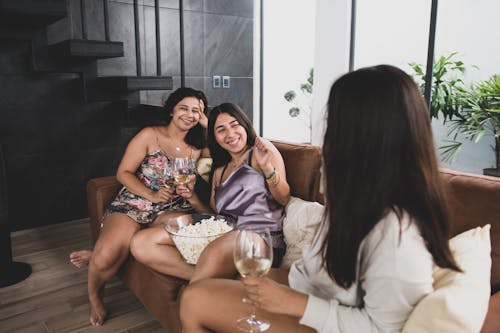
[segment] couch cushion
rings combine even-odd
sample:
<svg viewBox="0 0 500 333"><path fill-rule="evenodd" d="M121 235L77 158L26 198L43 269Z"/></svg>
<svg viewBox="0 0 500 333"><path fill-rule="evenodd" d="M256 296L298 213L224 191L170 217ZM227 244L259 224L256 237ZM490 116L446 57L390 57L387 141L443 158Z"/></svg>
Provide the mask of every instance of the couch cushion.
<svg viewBox="0 0 500 333"><path fill-rule="evenodd" d="M491 264L490 251L490 224L484 227L472 229L455 237L450 240L450 247L457 263L464 272L460 273L435 266L433 272L435 290L420 301L413 311L404 327L402 332L452 332L456 333L479 332L483 324L488 308L488 303L490 296L490 284L489 286Z"/></svg>
<svg viewBox="0 0 500 333"><path fill-rule="evenodd" d="M321 201L319 194L319 187L321 175L320 170L322 162L321 155L321 148L317 146L302 144L294 144L273 140L272 142L280 152L284 160L286 168L287 181L291 188L291 194L304 200L311 201Z"/></svg>
<svg viewBox="0 0 500 333"><path fill-rule="evenodd" d="M290 201L285 208L285 212L286 216L284 221L283 230L287 249L282 261L281 267L285 268L289 268L294 261L301 258L303 249L311 244L313 237L317 230L322 218L324 210L324 206L316 202L305 201L296 197L292 197Z"/></svg>

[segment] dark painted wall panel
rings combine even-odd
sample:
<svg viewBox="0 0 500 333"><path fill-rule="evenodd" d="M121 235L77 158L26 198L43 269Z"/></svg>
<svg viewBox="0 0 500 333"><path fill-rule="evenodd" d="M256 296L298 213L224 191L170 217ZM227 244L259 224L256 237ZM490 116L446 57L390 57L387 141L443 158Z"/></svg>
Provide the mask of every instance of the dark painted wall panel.
<svg viewBox="0 0 500 333"><path fill-rule="evenodd" d="M0 141L4 147L6 164L11 228L17 230L86 217L85 186L87 179L114 174L127 143L139 129L134 127L124 127L127 107L126 102L85 101L81 75L76 73L56 73L34 72L31 63L31 42L0 40ZM206 91L211 106L230 100L240 105L252 116L253 1L185 0L185 43L186 85ZM111 40L124 42L125 57L98 61L97 72L100 76L123 75L135 75L135 43L132 0L110 0L109 5ZM174 89L180 86L180 57L178 0L160 0L161 19L162 75L173 75ZM154 15L154 1L146 0L140 11L143 74L156 75L156 65ZM69 17L54 23L46 28L47 40L52 44L71 38L81 39L80 0L69 0ZM88 38L104 40L102 0L86 0ZM171 91L145 91L140 94L142 103L161 105ZM212 75L231 75L231 89L211 89ZM89 65L88 70L91 74L95 67Z"/></svg>

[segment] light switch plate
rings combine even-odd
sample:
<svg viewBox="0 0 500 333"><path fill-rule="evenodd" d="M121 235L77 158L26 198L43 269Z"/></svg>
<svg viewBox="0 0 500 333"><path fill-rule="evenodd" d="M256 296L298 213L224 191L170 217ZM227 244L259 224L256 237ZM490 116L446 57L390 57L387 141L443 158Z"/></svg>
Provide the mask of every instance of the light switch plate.
<svg viewBox="0 0 500 333"><path fill-rule="evenodd" d="M221 88L221 76L219 75L214 75L213 78L213 88Z"/></svg>
<svg viewBox="0 0 500 333"><path fill-rule="evenodd" d="M230 76L222 76L222 87L225 88L230 88Z"/></svg>

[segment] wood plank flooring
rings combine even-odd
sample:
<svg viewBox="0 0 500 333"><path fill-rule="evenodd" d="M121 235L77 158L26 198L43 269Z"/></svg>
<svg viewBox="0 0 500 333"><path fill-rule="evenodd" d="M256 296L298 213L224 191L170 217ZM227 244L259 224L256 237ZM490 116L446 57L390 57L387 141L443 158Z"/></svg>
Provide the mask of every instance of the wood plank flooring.
<svg viewBox="0 0 500 333"><path fill-rule="evenodd" d="M0 333L16 332L29 333L102 332L158 333L167 333L135 297L117 278L106 285L104 300L108 311L108 318L104 326L95 329L89 322L90 310L87 297L87 268L78 269L69 263L69 253L75 250L90 247L90 232L86 219L15 232L11 234L14 260L31 264L33 271L29 278L17 284L0 289Z"/></svg>

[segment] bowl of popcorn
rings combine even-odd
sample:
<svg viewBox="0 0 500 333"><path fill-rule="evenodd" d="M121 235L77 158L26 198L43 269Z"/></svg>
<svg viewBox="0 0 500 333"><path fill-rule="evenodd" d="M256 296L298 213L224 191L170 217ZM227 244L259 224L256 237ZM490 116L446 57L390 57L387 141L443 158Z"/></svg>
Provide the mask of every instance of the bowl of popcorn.
<svg viewBox="0 0 500 333"><path fill-rule="evenodd" d="M165 222L164 227L169 234L177 248L188 264L196 264L200 255L204 249L209 243L228 232L234 230L236 223L234 219L225 216L212 214L189 214L171 218Z"/></svg>

